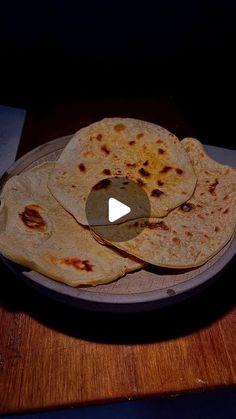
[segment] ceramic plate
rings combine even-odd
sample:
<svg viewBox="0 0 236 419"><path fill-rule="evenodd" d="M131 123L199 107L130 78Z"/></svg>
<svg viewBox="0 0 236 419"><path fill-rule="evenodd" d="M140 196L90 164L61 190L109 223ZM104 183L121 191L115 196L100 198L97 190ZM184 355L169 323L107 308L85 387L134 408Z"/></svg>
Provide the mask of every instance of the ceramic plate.
<svg viewBox="0 0 236 419"><path fill-rule="evenodd" d="M119 312L126 312L146 310L162 307L176 302L186 298L210 283L219 275L236 254L236 238L234 237L220 252L204 265L196 268L181 270L168 269L149 266L136 272L130 273L114 282L94 287L73 288L61 283L55 281L41 274L18 265L2 257L4 262L12 271L37 289L58 300L85 308L96 310ZM49 142L42 145L31 151L22 157L6 172L1 180L0 187L4 184L7 179L12 176L23 172L45 161L53 161L57 160L71 136L66 136ZM229 164L236 166L236 153L235 151L209 146L205 146L208 153L214 158L222 163Z"/></svg>

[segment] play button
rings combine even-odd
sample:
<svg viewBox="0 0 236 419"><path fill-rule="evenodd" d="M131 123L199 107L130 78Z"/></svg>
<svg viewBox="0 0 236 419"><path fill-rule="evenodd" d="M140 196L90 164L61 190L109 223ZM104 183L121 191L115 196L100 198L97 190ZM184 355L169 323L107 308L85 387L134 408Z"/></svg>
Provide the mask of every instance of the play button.
<svg viewBox="0 0 236 419"><path fill-rule="evenodd" d="M108 214L108 218L110 222L113 222L118 220L127 214L131 212L131 208L114 198L109 198L108 203L109 207Z"/></svg>
<svg viewBox="0 0 236 419"><path fill-rule="evenodd" d="M88 224L95 234L105 240L118 241L120 242L129 240L140 233L146 224L142 222L136 223L135 221L142 218L149 219L150 215L150 202L144 188L134 181L125 177L104 178L93 186L86 202L86 213ZM130 228L130 224L125 222L134 220L135 228Z"/></svg>

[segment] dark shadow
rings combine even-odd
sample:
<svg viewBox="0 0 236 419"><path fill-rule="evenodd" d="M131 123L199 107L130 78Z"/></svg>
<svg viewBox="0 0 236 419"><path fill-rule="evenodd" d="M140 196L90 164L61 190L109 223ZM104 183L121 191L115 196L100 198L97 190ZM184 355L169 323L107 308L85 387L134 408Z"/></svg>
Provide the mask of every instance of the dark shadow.
<svg viewBox="0 0 236 419"><path fill-rule="evenodd" d="M148 264L144 269L149 272L157 274L155 273L157 273L160 275L170 275L183 274L191 271L197 268L192 267L194 268L178 269L172 269L163 267L159 267L154 265Z"/></svg>
<svg viewBox="0 0 236 419"><path fill-rule="evenodd" d="M0 304L7 310L11 312L22 311L48 327L77 338L91 341L122 344L146 343L171 339L186 335L205 327L223 316L234 308L236 301L235 290L235 278L234 273L236 265L234 261L226 270L221 277L196 295L181 303L165 308L149 312L133 314L117 314L94 312L83 310L60 303L40 294L12 274L1 262L0 267L1 276L0 295Z"/></svg>

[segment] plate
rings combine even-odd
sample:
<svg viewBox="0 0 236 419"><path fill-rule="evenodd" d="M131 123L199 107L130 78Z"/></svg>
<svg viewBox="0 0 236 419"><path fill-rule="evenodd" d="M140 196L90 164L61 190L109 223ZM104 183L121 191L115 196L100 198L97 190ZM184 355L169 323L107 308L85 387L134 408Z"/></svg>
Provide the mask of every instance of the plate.
<svg viewBox="0 0 236 419"><path fill-rule="evenodd" d="M117 312L134 312L158 308L175 303L184 299L208 285L219 276L227 265L234 257L236 253L236 238L234 237L219 253L202 266L195 268L178 270L149 266L136 272L130 273L114 282L94 287L73 288L61 283L55 281L39 273L16 264L1 256L3 262L16 274L29 284L47 295L63 302L75 305L79 307L94 310ZM46 143L36 148L25 155L15 162L13 166L5 173L0 182L0 189L10 176L19 174L37 165L46 161L53 161L57 160L66 144L70 141L71 136L65 136ZM207 152L216 159L227 164L229 155L232 163L232 156L235 152L234 166L236 166L236 152L210 146L205 146Z"/></svg>

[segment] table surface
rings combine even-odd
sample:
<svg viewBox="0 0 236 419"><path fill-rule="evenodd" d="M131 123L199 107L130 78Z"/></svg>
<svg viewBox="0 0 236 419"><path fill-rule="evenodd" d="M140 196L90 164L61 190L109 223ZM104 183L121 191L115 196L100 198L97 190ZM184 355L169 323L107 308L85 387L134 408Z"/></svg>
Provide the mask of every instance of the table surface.
<svg viewBox="0 0 236 419"><path fill-rule="evenodd" d="M39 294L15 277L0 263L0 413L6 413L48 408L70 406L129 399L207 389L236 384L236 322L235 293L233 292L235 263L232 263L220 278L199 294L181 304L150 313L126 314L111 314L87 312L61 304ZM105 116L128 116L149 120L164 126L182 138L193 134L186 121L170 98L155 100L88 101L78 104L65 104L47 108L42 111L28 112L18 153L18 157L41 143L71 133L79 128Z"/></svg>

